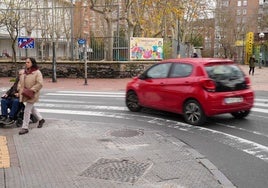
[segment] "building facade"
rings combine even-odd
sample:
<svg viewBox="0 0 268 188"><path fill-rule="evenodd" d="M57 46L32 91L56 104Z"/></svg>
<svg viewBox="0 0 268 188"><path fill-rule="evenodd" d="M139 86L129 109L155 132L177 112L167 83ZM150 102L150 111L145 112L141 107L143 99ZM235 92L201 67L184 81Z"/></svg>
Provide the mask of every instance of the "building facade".
<svg viewBox="0 0 268 188"><path fill-rule="evenodd" d="M70 57L73 36L72 27L72 17L73 5L71 1L53 0L31 0L27 1L15 0L13 4L3 1L0 2L0 54L4 58L8 58L15 55L19 59L23 59L27 56L32 56L42 60L46 60L51 59L52 53L52 43L55 43L58 58L65 59ZM27 43L20 43L22 38L25 42L28 38L33 39L31 42L31 46L23 45ZM14 44L16 54L14 54L12 44ZM13 30L9 29L13 27Z"/></svg>
<svg viewBox="0 0 268 188"><path fill-rule="evenodd" d="M247 37L250 32L254 33L254 42L251 44L254 49L254 53L258 53L254 45L258 43L255 42L258 41L258 34L262 32L266 33L268 25L267 21L263 21L268 14L266 7L268 2L264 0L217 0L215 14L215 34L214 57L225 57L232 58L236 61L240 63L246 63L249 57L247 56L252 55L247 51L248 47L248 39Z"/></svg>

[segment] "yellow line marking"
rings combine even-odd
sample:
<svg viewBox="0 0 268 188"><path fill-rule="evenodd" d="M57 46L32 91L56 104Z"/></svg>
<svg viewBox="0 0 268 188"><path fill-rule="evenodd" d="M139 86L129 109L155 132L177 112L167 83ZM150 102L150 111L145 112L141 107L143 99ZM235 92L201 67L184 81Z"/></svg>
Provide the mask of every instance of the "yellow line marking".
<svg viewBox="0 0 268 188"><path fill-rule="evenodd" d="M9 168L10 166L10 158L7 145L7 140L5 136L0 136L0 168Z"/></svg>

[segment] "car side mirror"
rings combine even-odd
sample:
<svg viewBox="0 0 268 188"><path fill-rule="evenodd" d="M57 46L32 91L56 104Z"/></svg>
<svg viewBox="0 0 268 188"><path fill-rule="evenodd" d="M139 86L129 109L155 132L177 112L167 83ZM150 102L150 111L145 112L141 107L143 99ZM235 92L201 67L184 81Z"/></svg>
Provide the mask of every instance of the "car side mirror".
<svg viewBox="0 0 268 188"><path fill-rule="evenodd" d="M149 77L145 74L141 74L139 77L139 79L144 80L148 78Z"/></svg>

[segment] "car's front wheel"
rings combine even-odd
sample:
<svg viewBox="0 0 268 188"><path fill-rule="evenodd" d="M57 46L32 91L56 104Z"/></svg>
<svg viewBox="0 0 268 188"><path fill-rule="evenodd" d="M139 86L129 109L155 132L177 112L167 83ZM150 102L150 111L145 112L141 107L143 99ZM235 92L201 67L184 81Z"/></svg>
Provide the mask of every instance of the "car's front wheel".
<svg viewBox="0 0 268 188"><path fill-rule="evenodd" d="M200 125L204 124L206 120L206 116L200 104L195 100L188 100L184 105L183 111L183 115L186 122L192 125Z"/></svg>
<svg viewBox="0 0 268 188"><path fill-rule="evenodd" d="M127 91L126 98L126 105L130 111L135 112L137 112L141 110L141 106L139 104L139 100L137 94L133 91L129 91L128 93Z"/></svg>
<svg viewBox="0 0 268 188"><path fill-rule="evenodd" d="M250 111L251 110L242 110L244 111L240 111L231 113L232 116L237 119L241 119L249 115Z"/></svg>

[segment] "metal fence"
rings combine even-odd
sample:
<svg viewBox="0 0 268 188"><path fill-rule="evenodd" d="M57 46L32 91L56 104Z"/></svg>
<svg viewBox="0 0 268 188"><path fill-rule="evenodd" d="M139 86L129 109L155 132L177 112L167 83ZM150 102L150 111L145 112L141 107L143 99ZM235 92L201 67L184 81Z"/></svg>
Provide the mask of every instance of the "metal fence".
<svg viewBox="0 0 268 188"><path fill-rule="evenodd" d="M107 43L107 38L103 37L92 37L90 40L89 45L87 51L87 57L89 61L97 61L104 60L105 58L106 49L107 50L108 50L106 45ZM125 38L120 38L114 37L113 41L113 48L112 52L113 56L113 61L125 61L129 60L129 41L124 39ZM83 56L82 51L81 53L80 60L82 55Z"/></svg>
<svg viewBox="0 0 268 188"><path fill-rule="evenodd" d="M87 46L78 43L79 38L72 40L74 44L70 44L66 39L56 40L56 60L84 60L86 55L88 61L102 61L106 60L108 48L107 42L109 38L101 37L91 37L87 42ZM35 47L32 49L26 49L20 48L16 44L16 52L17 60L23 60L27 57L34 57L39 60L43 61L47 61L52 60L53 55L52 43L51 39L35 38ZM112 50L109 51L112 52L112 61L126 61L130 60L129 56L129 41L124 38L113 37L113 41ZM12 58L12 50L11 45L12 41L9 39L0 39L0 51L2 52L0 58ZM164 59L175 57L174 50L176 54L176 47L174 47L172 42L169 38L164 41ZM180 49L183 51L183 48Z"/></svg>

